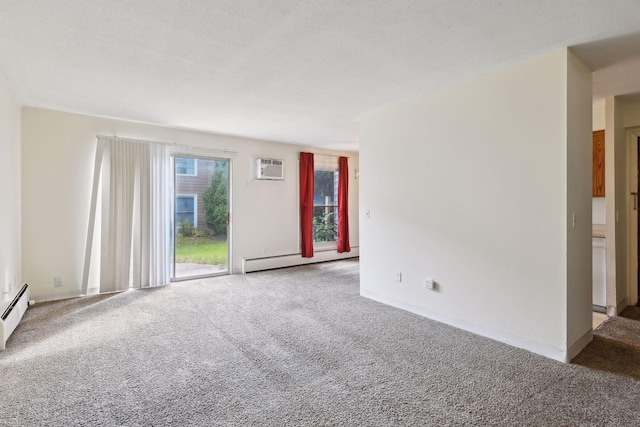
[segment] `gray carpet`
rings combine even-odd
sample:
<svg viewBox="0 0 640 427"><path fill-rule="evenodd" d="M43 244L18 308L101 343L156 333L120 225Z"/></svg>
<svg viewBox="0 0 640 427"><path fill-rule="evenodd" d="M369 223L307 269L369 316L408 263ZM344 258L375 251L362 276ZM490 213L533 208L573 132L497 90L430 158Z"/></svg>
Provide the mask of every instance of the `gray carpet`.
<svg viewBox="0 0 640 427"><path fill-rule="evenodd" d="M627 307L619 317L611 317L594 331L594 340L572 361L574 363L593 368L630 376L640 379L640 307Z"/></svg>
<svg viewBox="0 0 640 427"><path fill-rule="evenodd" d="M281 270L177 283L166 287L36 305L30 308L0 357L0 425L127 425L274 425L459 425L614 426L639 425L640 381L634 377L572 364L563 364L359 297L358 261L342 261Z"/></svg>
<svg viewBox="0 0 640 427"><path fill-rule="evenodd" d="M627 306L619 316L634 320L640 321L640 307L636 306Z"/></svg>

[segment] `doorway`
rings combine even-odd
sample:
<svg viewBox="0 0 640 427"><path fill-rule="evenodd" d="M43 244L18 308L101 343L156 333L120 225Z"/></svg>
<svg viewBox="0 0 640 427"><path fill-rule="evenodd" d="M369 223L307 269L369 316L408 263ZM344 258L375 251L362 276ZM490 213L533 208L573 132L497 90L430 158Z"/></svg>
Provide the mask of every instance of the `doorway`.
<svg viewBox="0 0 640 427"><path fill-rule="evenodd" d="M628 144L628 176L627 185L628 193L627 204L628 220L627 224L628 242L627 267L628 286L627 290L628 302L629 305L638 305L640 301L638 297L640 293L640 212L640 166L639 161L640 155L640 128L633 128L627 130Z"/></svg>
<svg viewBox="0 0 640 427"><path fill-rule="evenodd" d="M172 157L173 173L173 215L171 227L172 244L171 263L171 280L175 281L226 274L229 274L230 199L229 195L230 159L187 156L177 154Z"/></svg>
<svg viewBox="0 0 640 427"><path fill-rule="evenodd" d="M635 293L636 306L640 306L640 301L637 296L640 295L640 212L639 200L640 184L640 136L635 136L635 147L632 146L632 153L631 162L632 168L630 180L631 194L634 202L633 211L631 218L632 223L630 229L632 236L631 238L632 242L635 240L632 251L633 260L630 264L635 271L631 283L635 280L635 285L636 295ZM633 301L633 289L630 293Z"/></svg>

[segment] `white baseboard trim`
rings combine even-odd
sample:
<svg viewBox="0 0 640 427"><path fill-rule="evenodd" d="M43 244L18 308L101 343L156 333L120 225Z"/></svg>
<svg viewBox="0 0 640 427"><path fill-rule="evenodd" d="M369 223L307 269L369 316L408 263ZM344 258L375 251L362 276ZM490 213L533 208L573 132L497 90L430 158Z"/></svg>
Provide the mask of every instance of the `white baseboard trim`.
<svg viewBox="0 0 640 427"><path fill-rule="evenodd" d="M344 259L359 257L359 247L352 247L350 252L338 253L335 249L327 250L314 251L314 258L304 258L299 254L287 254L261 257L251 258L244 258L242 261L242 274L252 272L279 268L290 267L309 264Z"/></svg>
<svg viewBox="0 0 640 427"><path fill-rule="evenodd" d="M431 319L457 328L519 348L541 355L545 357L565 363L570 361L566 350L503 332L444 315L430 310L400 301L390 297L378 295L377 293L366 290L361 287L360 292L361 296Z"/></svg>
<svg viewBox="0 0 640 427"><path fill-rule="evenodd" d="M31 298L36 302L42 302L59 300L72 298L79 297L82 295L79 290L70 291L57 293L48 294L32 295Z"/></svg>
<svg viewBox="0 0 640 427"><path fill-rule="evenodd" d="M625 297L618 305L614 307L612 306L608 306L607 309L607 315L611 317L613 316L617 316L629 305L629 301L627 297Z"/></svg>
<svg viewBox="0 0 640 427"><path fill-rule="evenodd" d="M629 307L629 302L628 297L626 297L616 306L617 311L616 315L619 315L628 305Z"/></svg>
<svg viewBox="0 0 640 427"><path fill-rule="evenodd" d="M590 329L579 339L572 345L571 345L567 351L567 362L569 362L581 352L593 339L593 331L594 330Z"/></svg>

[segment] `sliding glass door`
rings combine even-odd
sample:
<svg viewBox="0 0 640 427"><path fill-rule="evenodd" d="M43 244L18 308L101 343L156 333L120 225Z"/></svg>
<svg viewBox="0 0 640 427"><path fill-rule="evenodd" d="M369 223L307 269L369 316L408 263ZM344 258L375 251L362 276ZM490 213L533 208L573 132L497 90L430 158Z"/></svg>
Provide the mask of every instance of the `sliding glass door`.
<svg viewBox="0 0 640 427"><path fill-rule="evenodd" d="M172 225L173 248L172 259L172 280L182 280L191 278L227 274L229 270L229 220L230 216L229 197L229 160L175 155L173 159L173 170L174 184L173 193L174 211Z"/></svg>

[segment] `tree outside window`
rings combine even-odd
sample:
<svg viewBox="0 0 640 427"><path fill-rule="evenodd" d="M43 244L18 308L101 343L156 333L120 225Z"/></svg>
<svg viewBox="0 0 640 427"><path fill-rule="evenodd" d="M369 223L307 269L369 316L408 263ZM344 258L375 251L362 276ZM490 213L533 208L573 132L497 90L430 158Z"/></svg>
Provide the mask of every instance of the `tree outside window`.
<svg viewBox="0 0 640 427"><path fill-rule="evenodd" d="M334 242L337 240L338 220L337 206L338 196L338 171L318 170L314 170L314 213L313 224L314 242Z"/></svg>

